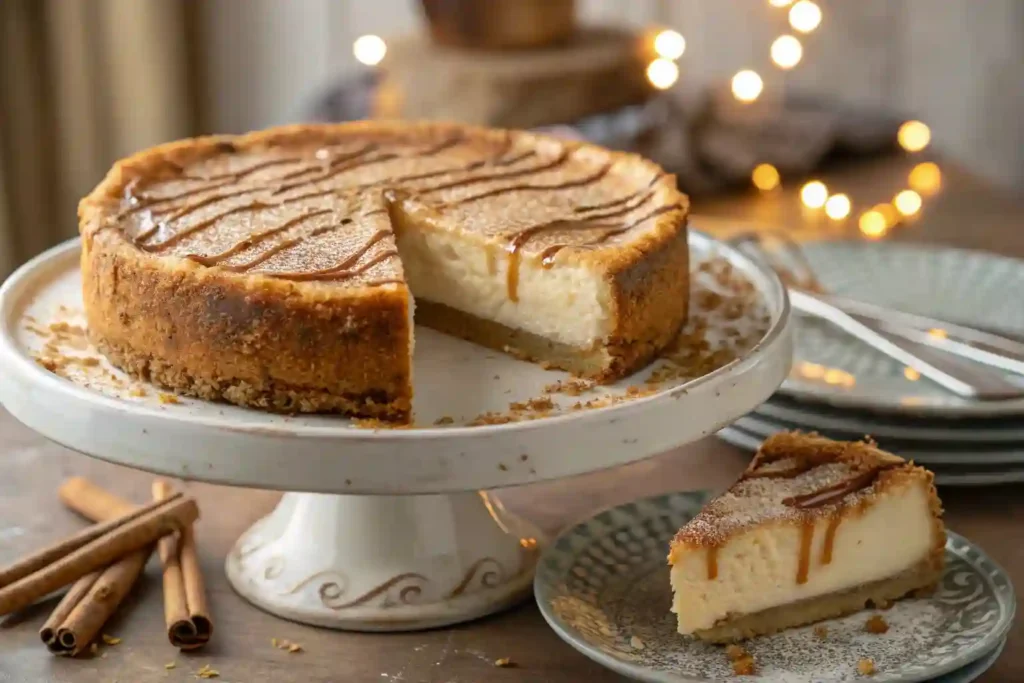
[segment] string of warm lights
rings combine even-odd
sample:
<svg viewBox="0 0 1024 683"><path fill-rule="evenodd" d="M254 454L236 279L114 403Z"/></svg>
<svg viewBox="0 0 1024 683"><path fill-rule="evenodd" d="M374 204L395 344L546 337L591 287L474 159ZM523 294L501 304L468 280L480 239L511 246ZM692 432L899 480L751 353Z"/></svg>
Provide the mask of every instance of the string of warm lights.
<svg viewBox="0 0 1024 683"><path fill-rule="evenodd" d="M909 189L900 190L890 202L877 204L862 212L858 218L858 228L864 236L874 239L882 237L892 228L922 211L923 196L931 196L941 188L941 171L934 162L924 162L915 166L908 176ZM846 193L832 193L821 180L811 179L800 188L800 200L809 210L822 210L829 219L843 222L851 213L854 206L850 198ZM768 0L770 5L777 8L788 8L788 24L796 33L809 34L822 25L823 15L821 8L812 0ZM801 62L804 52L802 43L794 35L782 34L771 43L770 54L772 62L781 70L791 70ZM930 144L931 131L924 122L913 120L900 125L897 136L898 144L909 153L921 152ZM754 102L763 92L763 80L754 70L745 69L736 73L732 80L732 94L739 102ZM751 180L755 187L764 192L772 191L782 185L779 171L770 164L761 163L752 170Z"/></svg>
<svg viewBox="0 0 1024 683"><path fill-rule="evenodd" d="M880 238L896 225L920 212L924 197L932 196L942 188L942 173L934 161L916 164L908 176L908 188L900 191L887 203L877 204L859 214L858 226L861 233L870 238ZM653 35L652 45L656 56L647 66L646 75L651 85L660 90L669 89L679 80L680 72L677 62L686 51L686 40L678 31L664 28ZM853 209L853 202L846 193L832 193L822 181L813 179L805 183L800 190L801 203L810 210L821 210L831 220L842 221L848 218ZM823 20L822 10L814 0L767 0L772 7L786 9L788 25L795 33L807 35L819 28ZM791 70L802 62L805 48L798 37L784 32L771 43L769 53L772 63L781 70ZM756 101L764 91L764 80L754 69L741 69L731 79L732 94L739 102L750 103ZM897 135L898 144L909 153L921 153L929 144L932 137L929 127L921 121L911 120L901 125ZM374 35L362 35L353 42L353 53L358 62L368 66L377 66L387 54L387 45L381 37ZM761 163L752 170L751 180L755 187L765 193L781 187L780 172L771 164Z"/></svg>

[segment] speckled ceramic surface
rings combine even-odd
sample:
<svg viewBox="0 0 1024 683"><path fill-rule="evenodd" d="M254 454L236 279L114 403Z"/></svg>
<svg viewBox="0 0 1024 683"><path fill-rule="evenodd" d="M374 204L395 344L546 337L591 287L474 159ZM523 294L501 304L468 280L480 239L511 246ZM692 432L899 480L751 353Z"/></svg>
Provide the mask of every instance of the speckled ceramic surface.
<svg viewBox="0 0 1024 683"><path fill-rule="evenodd" d="M811 265L829 291L859 300L970 325L988 326L1016 336L1024 336L1024 310L1019 297L1008 294L1024 292L1024 261L979 252L879 242L814 242L801 245ZM780 391L785 395L819 403L904 414L960 417L971 416L1024 414L1024 400L978 402L958 397L924 379L913 381L903 375L904 367L826 323L802 318L797 325L795 360L792 373ZM1007 373L1007 377L1024 385L1024 378Z"/></svg>
<svg viewBox="0 0 1024 683"><path fill-rule="evenodd" d="M557 633L577 650L607 667L638 680L665 683L702 683L731 679L731 666L722 648L688 640L676 633L666 561L669 538L710 499L707 493L693 492L657 496L609 509L564 532L541 556L534 588L542 613ZM1008 577L982 551L958 535L951 533L947 546L947 569L939 590L930 598L901 601L883 614L891 629L884 636L864 633L865 613L827 622L828 636L821 641L810 626L748 641L745 646L758 663L758 675L742 679L754 683L835 683L864 680L855 669L860 658L871 658L877 667L873 683L911 683L950 673L980 659L1002 642L1015 614L1015 597Z"/></svg>

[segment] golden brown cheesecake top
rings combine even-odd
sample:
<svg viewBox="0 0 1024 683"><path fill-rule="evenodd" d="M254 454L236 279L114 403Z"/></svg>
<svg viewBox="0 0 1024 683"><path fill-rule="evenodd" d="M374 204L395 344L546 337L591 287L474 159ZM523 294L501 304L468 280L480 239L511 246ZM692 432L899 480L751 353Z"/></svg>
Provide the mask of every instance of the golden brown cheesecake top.
<svg viewBox="0 0 1024 683"><path fill-rule="evenodd" d="M487 130L454 125L367 122L326 126L295 126L235 137L200 138L162 146L120 162L80 208L85 237L112 227L143 252L185 258L203 265L294 280L326 280L363 285L399 281L402 274L387 210L393 205L476 234L509 251L516 266L520 257L529 255L549 266L571 251L615 259L599 246L642 245L645 237L682 224L687 202L659 167L636 156L529 133ZM514 275L510 267L510 294L514 295Z"/></svg>
<svg viewBox="0 0 1024 683"><path fill-rule="evenodd" d="M819 517L839 518L844 510L855 509L883 491L914 478L925 478L930 487L933 478L930 472L864 442L836 442L814 434L778 433L766 440L739 481L720 497L714 500L676 534L671 546L719 547L733 535L768 522L803 522ZM938 502L932 489L932 496L937 510Z"/></svg>

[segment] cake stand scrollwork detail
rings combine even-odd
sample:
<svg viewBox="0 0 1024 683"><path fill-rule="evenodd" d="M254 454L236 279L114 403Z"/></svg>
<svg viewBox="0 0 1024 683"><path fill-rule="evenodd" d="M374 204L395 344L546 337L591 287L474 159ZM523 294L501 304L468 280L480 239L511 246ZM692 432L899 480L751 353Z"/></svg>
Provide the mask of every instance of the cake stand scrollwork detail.
<svg viewBox="0 0 1024 683"><path fill-rule="evenodd" d="M413 571L397 575L355 598L346 602L339 603L335 602L342 597L343 593L335 591L333 587L338 584L324 583L319 590L320 598L325 607L337 611L372 604L379 608L386 609L401 606L409 606L417 604L423 592L423 588L430 580L426 577Z"/></svg>

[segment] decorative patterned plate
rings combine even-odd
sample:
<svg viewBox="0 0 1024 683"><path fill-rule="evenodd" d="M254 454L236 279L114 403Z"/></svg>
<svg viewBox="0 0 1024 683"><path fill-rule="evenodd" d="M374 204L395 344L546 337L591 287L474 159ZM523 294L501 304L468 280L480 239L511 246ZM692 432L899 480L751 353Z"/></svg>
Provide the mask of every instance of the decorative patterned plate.
<svg viewBox="0 0 1024 683"><path fill-rule="evenodd" d="M722 648L686 639L676 633L666 561L669 539L711 498L707 492L688 492L658 496L611 508L564 532L542 555L535 580L536 597L544 617L561 638L588 657L613 670L637 680L664 683L703 683L731 678L731 666ZM758 675L742 678L753 683L833 683L863 681L855 669L860 658L871 658L877 667L872 683L906 683L924 681L959 669L991 652L1004 638L1015 613L1015 596L1008 576L980 550L958 535L950 533L947 545L947 569L939 589L931 598L900 601L884 614L891 630L882 636L864 633L864 613L828 622L829 636L822 642L809 626L746 642L758 665Z"/></svg>
<svg viewBox="0 0 1024 683"><path fill-rule="evenodd" d="M948 420L891 416L811 404L777 395L759 407L753 413L781 421L803 425L813 429L847 432L859 435L869 434L878 438L886 438L942 444L944 448L953 444L992 447L1001 444L1024 444L1024 423L1018 418Z"/></svg>
<svg viewBox="0 0 1024 683"><path fill-rule="evenodd" d="M950 455L945 452L907 451L902 449L892 449L897 453L929 468L935 475L935 482L942 487L957 486L985 486L1024 483L1024 463L1019 465L1005 464L980 464L967 465L942 463L937 460ZM751 452L756 451L767 436L778 431L788 429L784 426L776 425L769 428L754 427L745 417L717 433L718 437L727 443ZM835 436L824 431L825 436Z"/></svg>
<svg viewBox="0 0 1024 683"><path fill-rule="evenodd" d="M1013 336L1024 336L1024 307L1010 292L1024 292L1024 261L973 251L888 243L844 242L813 242L802 245L812 267L829 290L855 299L961 323L999 329ZM820 320L799 319L793 370L779 393L811 402L897 414L960 417L1024 414L1024 400L980 402L958 397L925 379L907 379L903 366ZM1024 378L1007 373L1009 380L1024 383Z"/></svg>
<svg viewBox="0 0 1024 683"><path fill-rule="evenodd" d="M1005 648L1006 642L1004 638L992 651L985 655L980 659L964 667L946 675L933 679L932 683L970 683L978 678L995 664Z"/></svg>
<svg viewBox="0 0 1024 683"><path fill-rule="evenodd" d="M888 437L873 430L857 431L836 430L821 424L776 419L756 411L737 420L733 425L751 433L766 437L780 431L815 431L836 440L858 440L868 435L874 438L882 448L929 466L948 466L983 467L999 465L1004 466L1024 466L1024 441L1000 444L986 444L951 441L940 443Z"/></svg>

